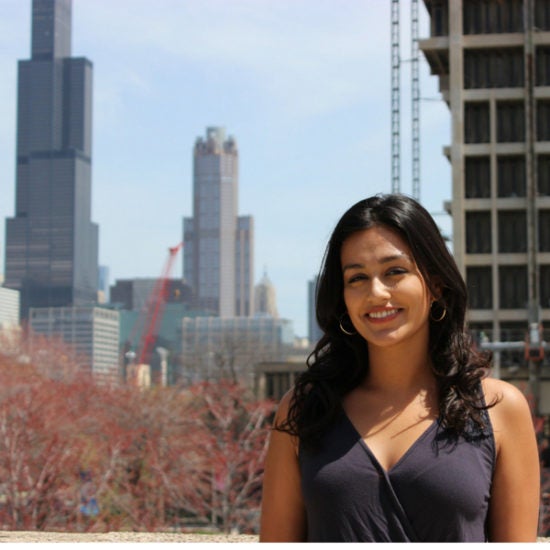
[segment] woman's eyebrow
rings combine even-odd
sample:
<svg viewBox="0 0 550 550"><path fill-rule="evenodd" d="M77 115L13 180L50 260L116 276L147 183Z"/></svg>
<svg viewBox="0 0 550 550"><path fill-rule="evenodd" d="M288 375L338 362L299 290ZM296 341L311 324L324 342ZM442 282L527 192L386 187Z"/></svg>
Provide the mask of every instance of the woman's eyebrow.
<svg viewBox="0 0 550 550"><path fill-rule="evenodd" d="M406 260L410 262L411 260L410 255L403 253L398 253L400 254L395 254L383 257L378 262L379 264L383 264L392 262L398 260ZM342 267L342 272L351 269L361 269L365 268L365 265L361 263L356 262L354 263L347 264Z"/></svg>

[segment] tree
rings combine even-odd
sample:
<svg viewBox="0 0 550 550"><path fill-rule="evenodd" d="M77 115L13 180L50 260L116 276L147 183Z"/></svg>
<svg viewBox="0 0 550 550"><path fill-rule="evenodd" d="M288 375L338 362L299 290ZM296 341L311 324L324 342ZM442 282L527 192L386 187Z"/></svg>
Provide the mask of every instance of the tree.
<svg viewBox="0 0 550 550"><path fill-rule="evenodd" d="M214 383L205 382L192 387L191 391L195 397L194 410L197 426L195 446L198 458L196 476L201 481L196 485L200 496L202 515L209 518L211 523L225 532L235 531L246 532L254 531L257 526L261 497L261 484L271 416L273 412L272 402L255 400L244 387L227 380Z"/></svg>

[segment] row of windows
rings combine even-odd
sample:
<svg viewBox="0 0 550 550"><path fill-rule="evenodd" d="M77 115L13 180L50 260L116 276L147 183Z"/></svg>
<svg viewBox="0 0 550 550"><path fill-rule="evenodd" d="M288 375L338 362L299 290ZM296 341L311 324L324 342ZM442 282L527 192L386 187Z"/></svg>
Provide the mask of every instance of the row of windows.
<svg viewBox="0 0 550 550"><path fill-rule="evenodd" d="M478 34L507 33L523 32L523 0L463 0L463 33L467 35ZM431 0L430 5L430 19L431 27L430 31L432 36L447 36L449 32L449 0ZM534 4L534 19L535 27L539 30L550 30L550 0L537 0Z"/></svg>
<svg viewBox="0 0 550 550"><path fill-rule="evenodd" d="M496 162L497 178L497 196L501 198L526 196L526 164L524 155L497 156ZM491 198L491 165L489 156L474 156L465 158L465 198ZM538 155L536 161L536 172L537 192L539 196L550 196L550 155Z"/></svg>
<svg viewBox="0 0 550 550"><path fill-rule="evenodd" d="M499 304L499 309L525 309L528 305L527 276L527 266L498 266ZM469 306L473 309L493 309L492 276L491 266L473 266L466 269L466 279L469 297ZM539 295L540 303L543 308L550 308L550 265L541 265L539 269Z"/></svg>
<svg viewBox="0 0 550 550"><path fill-rule="evenodd" d="M501 101L496 103L496 142L500 143L525 142L525 110L523 101ZM464 142L468 144L487 143L491 142L490 121L490 108L488 100L478 102L466 102L464 106ZM536 104L536 141L550 141L550 100L538 100Z"/></svg>
<svg viewBox="0 0 550 550"><path fill-rule="evenodd" d="M525 210L506 210L497 212L498 242L498 253L525 253L527 249L527 216ZM466 252L470 254L484 254L492 252L491 218L491 211L471 211L466 213ZM538 244L539 252L550 252L550 210L539 210L538 215Z"/></svg>

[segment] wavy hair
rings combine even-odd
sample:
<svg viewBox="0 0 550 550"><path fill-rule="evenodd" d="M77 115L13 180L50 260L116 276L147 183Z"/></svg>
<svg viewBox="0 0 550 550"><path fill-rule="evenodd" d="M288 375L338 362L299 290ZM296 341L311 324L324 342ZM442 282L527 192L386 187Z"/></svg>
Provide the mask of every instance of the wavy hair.
<svg viewBox="0 0 550 550"><path fill-rule="evenodd" d="M439 414L442 427L454 436L465 434L471 424L482 430L485 426L483 411L487 408L480 393L480 382L489 372L492 354L475 350L465 327L467 296L466 285L432 217L417 201L404 195L391 194L374 196L357 203L347 210L337 224L327 245L317 285L316 302L316 317L323 334L307 361L308 369L297 378L290 403L286 420L275 428L299 437L301 445L314 445L341 411L343 397L362 382L367 374L369 361L367 343L359 334L349 336L340 331L340 319L346 311L343 295L343 280L340 255L343 243L351 234L376 226L383 226L398 233L408 245L420 272L433 295L438 296L438 304L446 310L446 315L439 321L430 320L429 352L437 384Z"/></svg>

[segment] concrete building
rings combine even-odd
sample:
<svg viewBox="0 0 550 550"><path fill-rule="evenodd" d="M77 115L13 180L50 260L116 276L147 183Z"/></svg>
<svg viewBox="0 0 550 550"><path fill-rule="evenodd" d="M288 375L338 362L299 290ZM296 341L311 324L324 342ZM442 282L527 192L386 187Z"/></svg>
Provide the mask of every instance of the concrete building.
<svg viewBox="0 0 550 550"><path fill-rule="evenodd" d="M263 276L259 283L255 286L254 293L254 316L269 316L274 318L278 318L278 313L276 301L276 291L274 286L265 271Z"/></svg>
<svg viewBox="0 0 550 550"><path fill-rule="evenodd" d="M283 361L293 350L294 337L292 321L285 319L267 317L231 318L209 317L197 317L195 318L184 318L182 324L182 372L181 377L183 381L193 381L211 378L226 377L239 380L251 387L254 385L254 370L256 363L264 361Z"/></svg>
<svg viewBox="0 0 550 550"><path fill-rule="evenodd" d="M253 311L253 219L248 216L238 216L238 152L236 140L231 137L226 138L224 128L207 128L206 138L197 138L194 149L193 188L193 217L183 219L184 246L184 277L190 284L193 290L196 308L224 317L249 316Z"/></svg>
<svg viewBox="0 0 550 550"><path fill-rule="evenodd" d="M525 1L424 0L430 16L430 37L420 41L420 47L429 63L432 73L439 77L440 90L450 110L452 125L451 144L445 151L449 158L452 175L452 199L448 205L453 219L453 253L468 286L471 311L469 315L469 326L481 341L524 341L530 323L542 324L545 341L550 338L550 0ZM498 352L495 357L496 371L504 378L527 377L524 350ZM547 357L541 365L541 372L550 366Z"/></svg>
<svg viewBox="0 0 550 550"><path fill-rule="evenodd" d="M21 292L21 316L26 318L30 307L69 306L95 303L97 296L98 266L98 226L91 221L92 65L88 59L71 57L71 26L72 0L32 0L32 59L18 62L18 83L15 217L6 219L5 286Z"/></svg>
<svg viewBox="0 0 550 550"><path fill-rule="evenodd" d="M19 310L20 306L19 299L19 292L8 288L0 287L0 330L5 329L14 328L19 326Z"/></svg>
<svg viewBox="0 0 550 550"><path fill-rule="evenodd" d="M87 306L79 307L30 308L29 321L31 329L35 333L49 337L56 336L61 337L65 343L72 347L78 356L79 367L92 373L98 380L116 383L120 380L119 351L119 315L118 311L101 307Z"/></svg>
<svg viewBox="0 0 550 550"><path fill-rule="evenodd" d="M284 361L263 362L259 363L255 366L255 380L254 393L258 399L272 399L278 402L284 395L288 391L293 387L299 374L307 370L306 357L302 359L295 359Z"/></svg>

